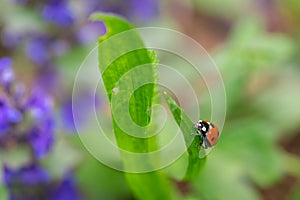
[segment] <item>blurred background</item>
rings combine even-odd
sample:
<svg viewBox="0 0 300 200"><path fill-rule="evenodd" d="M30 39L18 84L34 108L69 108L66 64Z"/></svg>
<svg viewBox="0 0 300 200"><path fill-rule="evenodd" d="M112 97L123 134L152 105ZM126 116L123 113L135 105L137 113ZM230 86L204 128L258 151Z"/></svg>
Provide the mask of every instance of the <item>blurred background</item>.
<svg viewBox="0 0 300 200"><path fill-rule="evenodd" d="M74 126L72 111L72 89L75 76L80 64L97 42L97 38L105 33L105 26L100 22L92 22L88 20L91 13L98 11L111 12L123 16L137 27L156 26L174 29L183 32L197 41L207 50L219 68L225 84L227 97L227 116L221 138L213 152L209 156L205 167L197 179L188 185L177 183L178 189L186 199L276 199L300 200L300 42L300 2L296 0L225 0L221 1L187 0L126 0L77 0L73 1L63 0L1 0L0 5L0 156L1 171L0 199L100 199L135 199L122 173L104 166L90 155L80 142ZM89 98L93 98L93 93L82 85L82 94L73 98L84 107ZM95 105L99 111L108 111L98 94L95 100ZM206 101L200 103L200 108L206 108ZM86 117L82 117L82 127L86 122ZM83 108L83 116L88 115Z"/></svg>

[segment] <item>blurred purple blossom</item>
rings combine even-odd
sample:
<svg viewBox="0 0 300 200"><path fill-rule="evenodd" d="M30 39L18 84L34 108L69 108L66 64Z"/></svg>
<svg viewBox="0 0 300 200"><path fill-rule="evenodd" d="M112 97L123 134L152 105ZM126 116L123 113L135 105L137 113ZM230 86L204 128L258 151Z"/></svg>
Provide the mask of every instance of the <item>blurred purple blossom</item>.
<svg viewBox="0 0 300 200"><path fill-rule="evenodd" d="M35 34L29 38L25 47L25 51L28 58L32 61L38 66L40 67L44 67L51 66L52 68L56 68L53 64L53 58L61 56L68 52L70 48L70 44L65 39L55 38L51 38L47 35L43 34Z"/></svg>
<svg viewBox="0 0 300 200"><path fill-rule="evenodd" d="M12 169L6 166L4 166L3 171L3 183L10 189L15 185L36 185L49 182L50 178L49 174L43 169L37 165L31 164L30 165L22 167L19 169Z"/></svg>
<svg viewBox="0 0 300 200"><path fill-rule="evenodd" d="M20 43L21 43L23 36L19 33L13 32L15 31L6 30L4 29L1 35L1 43L4 47L9 48L17 48Z"/></svg>
<svg viewBox="0 0 300 200"><path fill-rule="evenodd" d="M41 91L48 94L54 95L60 92L58 89L59 88L63 85L61 75L58 70L57 67L51 66L46 66L39 69L38 74L35 81L34 80L34 85Z"/></svg>
<svg viewBox="0 0 300 200"><path fill-rule="evenodd" d="M0 61L0 80L7 80L5 81L0 81L0 87L4 88L0 94L0 147L7 148L6 142L8 138L11 143L12 139L16 144L20 143L25 144L31 147L36 158L42 158L49 152L53 144L54 138L54 131L53 106L52 98L38 90L33 90L29 95L25 96L23 87L14 83L12 78L6 79L4 75L4 70L9 70L13 75L12 62L10 58L2 58Z"/></svg>
<svg viewBox="0 0 300 200"><path fill-rule="evenodd" d="M76 33L76 37L79 43L84 44L90 43L97 40L98 37L105 34L106 30L106 28L103 22L99 21L95 21L91 22L91 21L85 25L82 26Z"/></svg>
<svg viewBox="0 0 300 200"><path fill-rule="evenodd" d="M34 120L32 127L28 132L28 140L31 145L34 152L37 158L43 158L50 150L53 144L54 140L54 120L52 116L53 103L51 98L48 97L41 92L33 92L28 101L26 105L27 112L29 112Z"/></svg>
<svg viewBox="0 0 300 200"><path fill-rule="evenodd" d="M8 188L9 196L9 200L37 200L41 199L58 200L80 200L81 198L76 183L71 174L66 175L60 180L54 180L46 170L36 163L32 163L17 169L13 169L7 166L4 166L2 171L3 177L2 183Z"/></svg>
<svg viewBox="0 0 300 200"><path fill-rule="evenodd" d="M7 188L10 200L25 200L46 199L57 200L80 199L79 193L75 181L70 174L64 177L60 180L54 180L46 170L41 167L39 160L47 155L52 148L55 140L53 110L53 101L49 96L39 89L35 89L30 93L25 96L24 89L25 88L14 82L9 85L9 90L3 90L0 94L0 148L13 148L17 145L27 145L32 149L32 153L29 159L29 164L16 168L12 168L6 165L2 169L3 179L2 181ZM0 58L1 67L0 70L12 69L12 62L10 58ZM0 92L5 85L0 82ZM11 146L12 143L16 145Z"/></svg>
<svg viewBox="0 0 300 200"><path fill-rule="evenodd" d="M14 73L12 69L12 65L13 63L11 59L7 57L5 57L0 59L0 84L2 84L6 89L11 84L14 79Z"/></svg>
<svg viewBox="0 0 300 200"><path fill-rule="evenodd" d="M50 192L50 199L57 200L79 200L81 199L78 190L77 186L74 179L71 175L68 175L64 177L64 179L58 185L54 186Z"/></svg>
<svg viewBox="0 0 300 200"><path fill-rule="evenodd" d="M71 96L62 103L61 111L61 115L64 128L66 128L66 130L73 132L71 133L76 133L76 129L78 128L82 128L82 126L86 125L93 113L94 109L94 107L99 108L100 104L100 99L99 94L93 94L93 92L87 89L85 91L83 88L79 96ZM81 110L76 110L76 113L81 113L81 115L80 116L76 116L76 126L75 123L73 107L75 105L76 109L80 109Z"/></svg>
<svg viewBox="0 0 300 200"><path fill-rule="evenodd" d="M133 21L137 21L141 23L145 23L158 16L159 12L158 5L158 1L156 0L131 0L127 2L129 2L127 14L129 19Z"/></svg>
<svg viewBox="0 0 300 200"><path fill-rule="evenodd" d="M48 49L49 43L49 39L44 36L34 36L29 39L27 45L26 44L25 50L27 57L39 66L42 66L48 64L50 60L50 54Z"/></svg>
<svg viewBox="0 0 300 200"><path fill-rule="evenodd" d="M20 122L22 118L21 113L17 110L13 108L4 101L6 100L0 98L0 139L1 141L1 137L7 134L12 123L16 123Z"/></svg>
<svg viewBox="0 0 300 200"><path fill-rule="evenodd" d="M20 112L9 105L4 100L0 98L0 134L4 131L9 127L9 124L13 123L17 123L21 121L22 117Z"/></svg>
<svg viewBox="0 0 300 200"><path fill-rule="evenodd" d="M37 90L36 90L32 92L31 96L27 99L26 108L31 114L34 119L37 123L42 123L49 120L49 118L51 118L53 106L53 103L52 98L49 97L42 92Z"/></svg>
<svg viewBox="0 0 300 200"><path fill-rule="evenodd" d="M72 104L72 99L68 99L70 100L66 101L62 104L61 113L63 125L63 127L72 132L76 132L76 129L73 115ZM84 120L84 119L85 118L81 119Z"/></svg>
<svg viewBox="0 0 300 200"><path fill-rule="evenodd" d="M68 1L64 0L48 0L43 10L42 15L42 16L44 20L49 22L54 23L59 26L63 27L72 25L74 22L74 17L71 9L69 6Z"/></svg>
<svg viewBox="0 0 300 200"><path fill-rule="evenodd" d="M52 121L48 121L43 123L43 126L40 125L39 127L36 126L32 128L29 132L28 136L28 140L30 143L32 147L34 153L37 158L41 158L45 157L50 150L54 142L54 132L53 125Z"/></svg>
<svg viewBox="0 0 300 200"><path fill-rule="evenodd" d="M1 100L0 98L0 139L3 135L7 134L9 127L9 123L7 119L6 112L7 114L7 106L2 98Z"/></svg>
<svg viewBox="0 0 300 200"><path fill-rule="evenodd" d="M118 14L128 19L133 22L140 24L146 23L156 17L159 13L158 5L158 1L156 0L126 0L128 1L118 0L114 1L108 0L100 0L102 1L94 0L88 0L88 14L90 14L94 12L109 12L113 13Z"/></svg>

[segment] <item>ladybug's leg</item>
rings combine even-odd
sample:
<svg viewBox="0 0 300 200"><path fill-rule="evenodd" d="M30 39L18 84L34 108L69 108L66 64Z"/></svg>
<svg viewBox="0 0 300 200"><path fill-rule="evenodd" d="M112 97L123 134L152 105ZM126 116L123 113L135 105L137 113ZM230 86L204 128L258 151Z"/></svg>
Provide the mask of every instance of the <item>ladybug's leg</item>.
<svg viewBox="0 0 300 200"><path fill-rule="evenodd" d="M210 145L209 141L205 140L203 142L203 145L202 145L204 149L206 149L212 146Z"/></svg>
<svg viewBox="0 0 300 200"><path fill-rule="evenodd" d="M196 132L191 133L191 136L200 136L202 134L200 133L196 131Z"/></svg>

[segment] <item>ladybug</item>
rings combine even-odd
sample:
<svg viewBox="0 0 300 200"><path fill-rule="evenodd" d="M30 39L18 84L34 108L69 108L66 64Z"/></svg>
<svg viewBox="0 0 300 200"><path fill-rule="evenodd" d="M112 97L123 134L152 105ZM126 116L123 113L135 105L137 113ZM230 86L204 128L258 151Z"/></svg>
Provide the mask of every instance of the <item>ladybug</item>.
<svg viewBox="0 0 300 200"><path fill-rule="evenodd" d="M194 128L196 129L196 133L195 135L200 137L202 138L202 142L200 145L205 149L207 149L214 146L217 142L219 137L219 132L217 127L209 121L207 120L200 120L195 123Z"/></svg>

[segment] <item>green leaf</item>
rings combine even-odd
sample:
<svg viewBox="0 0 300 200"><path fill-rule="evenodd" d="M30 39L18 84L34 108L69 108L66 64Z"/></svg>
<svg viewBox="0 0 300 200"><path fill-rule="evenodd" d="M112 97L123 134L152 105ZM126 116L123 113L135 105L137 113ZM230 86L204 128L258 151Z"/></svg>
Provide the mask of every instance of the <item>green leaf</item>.
<svg viewBox="0 0 300 200"><path fill-rule="evenodd" d="M281 150L277 148L275 139L276 129L262 119L256 118L248 118L235 121L235 123L232 123L224 128L221 142L218 144L218 148L215 149L214 154L222 154L224 164L233 163L235 163L240 166L244 175L250 178L258 185L262 187L267 187L271 185L282 177L284 173L284 165L285 161L283 160Z"/></svg>
<svg viewBox="0 0 300 200"><path fill-rule="evenodd" d="M5 187L1 182L0 184L0 198L1 200L8 199L8 196L7 191Z"/></svg>
<svg viewBox="0 0 300 200"><path fill-rule="evenodd" d="M203 140L199 137L195 137L192 133L196 132L195 131L193 127L194 124L185 113L169 95L165 92L165 96L166 100L176 122L182 131L189 156L188 159L188 165L184 180L190 180L195 178L198 177L199 173L204 166L206 161L206 157L203 158L199 158L199 153L201 149L201 146L199 145L202 141Z"/></svg>
<svg viewBox="0 0 300 200"><path fill-rule="evenodd" d="M153 52L148 52L138 34L134 30L129 33L125 32L134 28L123 19L113 15L93 14L90 19L104 21L107 28L107 34L99 39L98 55L99 65L103 80L111 107L114 132L118 147L129 152L142 153L146 153L157 149L156 137L150 137L138 138L128 134L134 134L144 136L148 135L145 127L150 123L152 100L154 95L156 78L155 77L155 64L157 60L153 55ZM137 198L142 199L171 199L170 185L168 179L159 171L154 171L156 172L137 174L126 173L126 178L129 185ZM125 170L143 164L151 166L151 162L150 158L144 160L144 163L132 158L127 157L122 151L121 156Z"/></svg>
<svg viewBox="0 0 300 200"><path fill-rule="evenodd" d="M8 193L4 184L2 183L4 182L0 182L0 200L8 199ZM3 176L2 178L3 174L2 172L3 166L3 162L0 158L0 171L1 169L0 174L0 180L3 180Z"/></svg>

